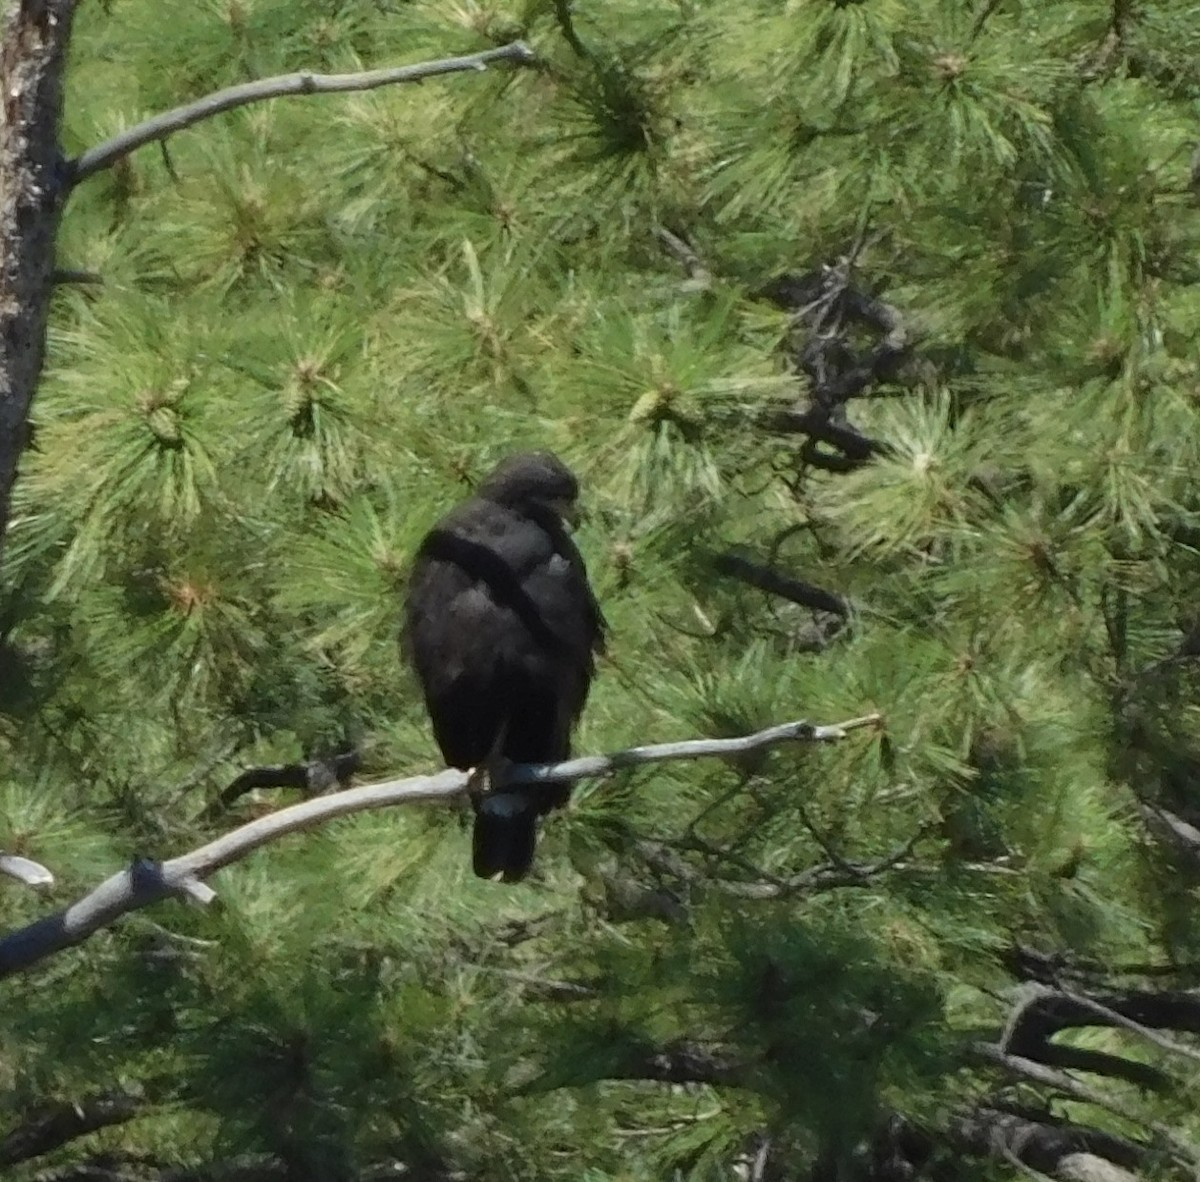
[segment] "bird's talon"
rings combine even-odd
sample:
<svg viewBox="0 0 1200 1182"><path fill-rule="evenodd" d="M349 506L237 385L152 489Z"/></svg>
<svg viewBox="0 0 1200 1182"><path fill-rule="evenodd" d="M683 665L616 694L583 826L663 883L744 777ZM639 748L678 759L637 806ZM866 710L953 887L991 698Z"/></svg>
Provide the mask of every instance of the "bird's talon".
<svg viewBox="0 0 1200 1182"><path fill-rule="evenodd" d="M478 811L481 803L489 788L489 771L488 764L484 763L469 769L466 786L466 795L474 810Z"/></svg>

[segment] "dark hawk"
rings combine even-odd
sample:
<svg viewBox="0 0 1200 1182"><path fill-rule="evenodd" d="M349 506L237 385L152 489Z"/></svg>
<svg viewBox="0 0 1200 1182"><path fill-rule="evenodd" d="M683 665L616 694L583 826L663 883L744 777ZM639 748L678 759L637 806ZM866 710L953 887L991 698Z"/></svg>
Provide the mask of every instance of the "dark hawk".
<svg viewBox="0 0 1200 1182"><path fill-rule="evenodd" d="M588 580L585 564L563 521L577 520L578 481L552 452L530 452L507 457L478 487L475 493L439 520L419 545L413 564L402 641L420 682L437 742L448 765L461 769L485 769L491 761L552 762L569 759L571 732L585 705L594 671L594 655L603 651L606 623ZM516 786L474 797L473 868L478 876L518 883L532 866L538 816L567 802L570 784Z"/></svg>

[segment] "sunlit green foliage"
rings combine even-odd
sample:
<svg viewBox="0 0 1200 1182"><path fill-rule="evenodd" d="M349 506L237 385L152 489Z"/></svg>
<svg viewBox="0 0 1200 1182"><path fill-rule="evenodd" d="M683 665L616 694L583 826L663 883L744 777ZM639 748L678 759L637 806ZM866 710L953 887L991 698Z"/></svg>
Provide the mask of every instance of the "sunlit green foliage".
<svg viewBox="0 0 1200 1182"><path fill-rule="evenodd" d="M812 0L397 3L231 0L176 6L118 0L80 6L64 142L73 153L154 112L232 83L294 69L354 70L474 51L523 36L541 63L350 95L272 101L208 121L86 183L68 209L58 263L102 272L105 284L61 288L0 590L0 848L42 859L58 873L61 904L136 854L169 857L273 804L269 793L225 816L205 811L239 769L365 745L370 775L416 774L436 767L435 751L396 640L411 550L431 520L511 448L554 447L580 472L591 517L579 534L613 633L577 744L584 751L882 712L885 729L748 760L669 765L578 788L572 809L548 823L531 883L506 889L472 879L461 816L412 809L358 818L269 848L218 876L219 909L160 904L6 987L0 1036L6 1111L126 1085L146 1096L141 1116L62 1150L66 1162L99 1148L184 1164L268 1153L303 1178L350 1179L371 1163L406 1162L413 1178L716 1179L766 1130L800 1177L815 1158L842 1160L886 1111L943 1114L983 1087L959 1057L965 1041L1005 1018L1003 951L1014 939L1112 962L1186 961L1200 951L1193 884L1167 875L1137 816L1136 798L1193 796L1200 741L1195 674L1179 643L1197 623L1200 212L1187 184L1200 82L1200 22L1181 5L1142 5L1117 37L1104 5ZM752 296L774 274L830 263L859 244L856 279L902 312L915 345L911 371L848 412L887 452L849 473L804 468L800 437L770 432L765 413L801 396L781 353L786 317ZM849 623L814 644L811 612L713 574L709 556L736 543L851 602ZM719 1051L733 1082L682 1089L648 1081L647 1058L685 1043ZM883 860L917 837L903 864L855 885L817 891L797 885L815 865ZM713 279L689 279L654 231L686 232ZM50 905L2 884L10 925ZM1199 1138L1195 1108L1168 1117Z"/></svg>

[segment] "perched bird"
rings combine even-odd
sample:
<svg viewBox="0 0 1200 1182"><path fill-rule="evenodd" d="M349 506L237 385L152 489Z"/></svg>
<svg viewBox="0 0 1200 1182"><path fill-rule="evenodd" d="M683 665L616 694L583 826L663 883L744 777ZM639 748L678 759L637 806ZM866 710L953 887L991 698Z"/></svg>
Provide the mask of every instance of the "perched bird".
<svg viewBox="0 0 1200 1182"><path fill-rule="evenodd" d="M606 622L588 580L585 564L563 521L577 521L578 481L552 452L529 452L508 457L461 503L434 525L416 551L407 600L402 643L420 681L437 742L448 765L481 773L501 762L552 762L569 758L571 731L585 705L594 671L594 654L603 651ZM567 802L571 785L512 786L474 794L473 868L477 876L518 883L532 866L538 816Z"/></svg>

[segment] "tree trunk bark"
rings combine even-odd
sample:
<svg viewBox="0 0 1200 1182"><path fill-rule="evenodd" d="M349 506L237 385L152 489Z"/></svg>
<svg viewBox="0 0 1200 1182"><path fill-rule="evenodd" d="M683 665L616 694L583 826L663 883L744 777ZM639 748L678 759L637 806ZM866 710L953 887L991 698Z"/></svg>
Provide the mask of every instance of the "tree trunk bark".
<svg viewBox="0 0 1200 1182"><path fill-rule="evenodd" d="M20 457L28 436L27 418L42 370L49 307L52 294L56 236L63 204L70 187L58 140L63 98L63 78L75 0L9 0L5 7L0 54L0 559L9 523L12 490Z"/></svg>

